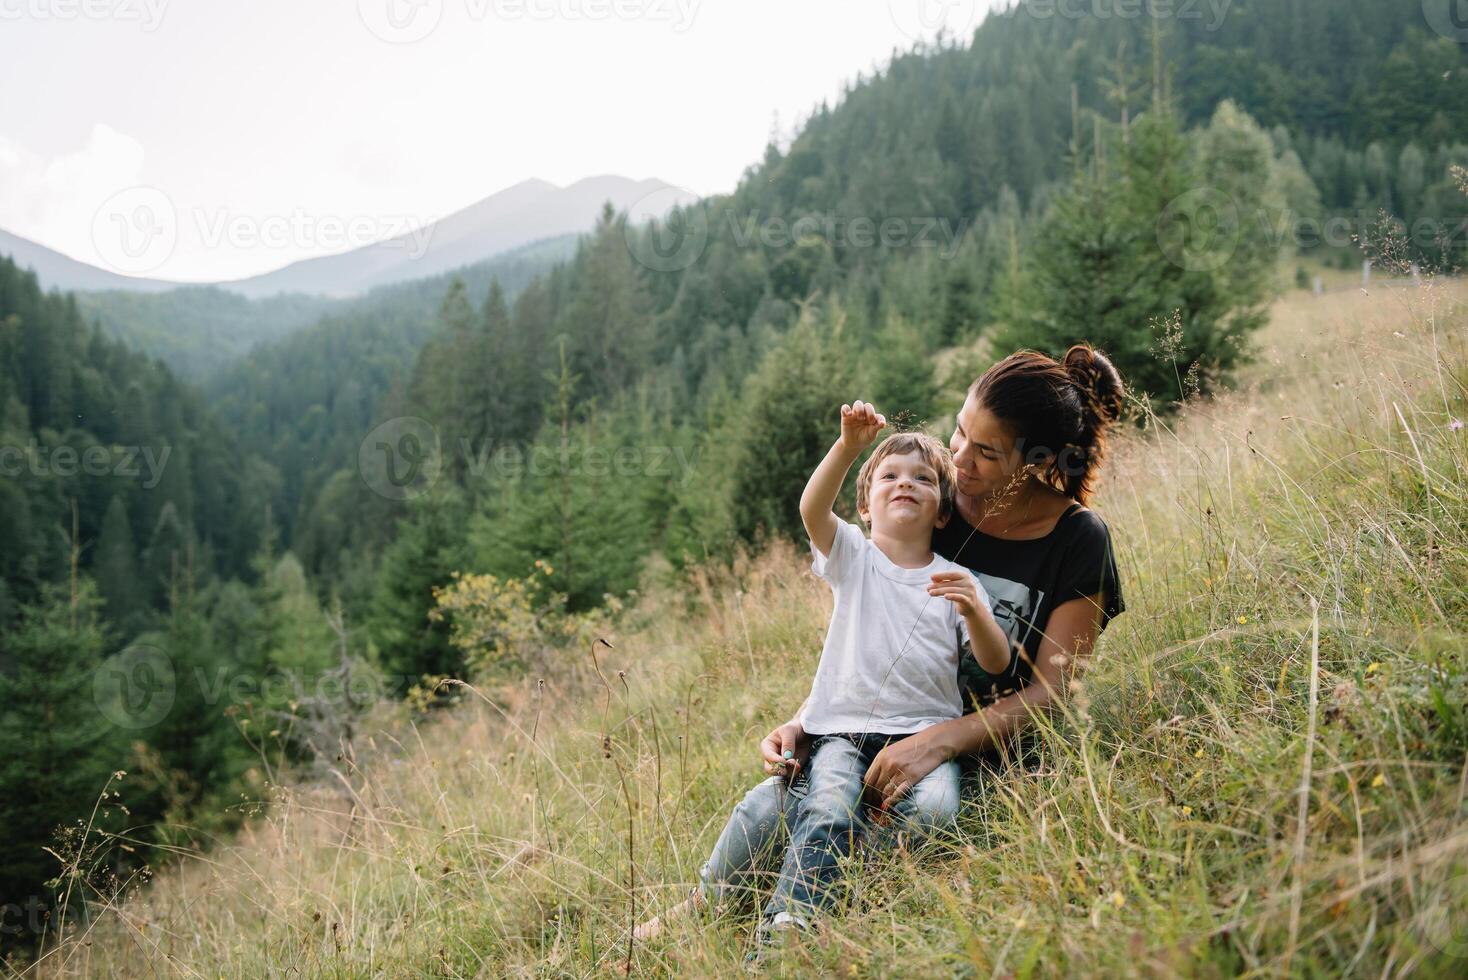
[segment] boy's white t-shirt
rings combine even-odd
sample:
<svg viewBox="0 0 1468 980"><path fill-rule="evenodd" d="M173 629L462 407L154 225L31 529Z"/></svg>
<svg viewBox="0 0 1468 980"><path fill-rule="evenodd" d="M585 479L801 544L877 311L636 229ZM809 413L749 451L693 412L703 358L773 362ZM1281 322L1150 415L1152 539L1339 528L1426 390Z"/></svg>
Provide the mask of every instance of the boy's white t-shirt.
<svg viewBox="0 0 1468 980"><path fill-rule="evenodd" d="M812 542L812 570L833 587L835 605L809 699L798 719L807 733L814 735L841 733L910 734L963 713L958 678L960 642L968 639L967 626L953 601L926 593L932 574L956 570L973 578L979 600L988 608L991 602L984 588L967 569L937 555L923 568L907 569L895 564L856 526L839 518L829 556L822 556Z"/></svg>

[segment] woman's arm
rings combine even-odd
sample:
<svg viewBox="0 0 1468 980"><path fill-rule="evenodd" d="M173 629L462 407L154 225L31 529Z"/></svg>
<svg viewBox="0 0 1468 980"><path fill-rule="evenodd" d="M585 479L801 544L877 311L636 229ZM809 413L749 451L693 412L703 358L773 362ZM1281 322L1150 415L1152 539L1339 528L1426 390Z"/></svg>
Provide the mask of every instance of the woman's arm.
<svg viewBox="0 0 1468 980"><path fill-rule="evenodd" d="M1067 601L1053 609L1039 647L1031 684L983 709L937 725L887 746L877 754L865 777L867 800L884 809L942 763L961 755L978 752L1004 741L1030 723L1031 711L1047 709L1064 695L1070 676L1091 652L1099 632L1100 616L1104 607L1101 594Z"/></svg>

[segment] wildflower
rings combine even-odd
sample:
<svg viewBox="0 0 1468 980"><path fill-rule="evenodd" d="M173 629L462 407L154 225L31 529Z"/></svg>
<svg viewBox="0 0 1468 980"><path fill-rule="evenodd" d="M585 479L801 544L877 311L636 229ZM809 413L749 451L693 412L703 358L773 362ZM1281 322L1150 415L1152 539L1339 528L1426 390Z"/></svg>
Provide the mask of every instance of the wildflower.
<svg viewBox="0 0 1468 980"><path fill-rule="evenodd" d="M1375 673L1381 666L1379 662L1371 662L1366 668L1366 673L1369 674Z"/></svg>
<svg viewBox="0 0 1468 980"><path fill-rule="evenodd" d="M1237 618L1237 622L1242 625L1248 623L1248 617L1242 615Z"/></svg>
<svg viewBox="0 0 1468 980"><path fill-rule="evenodd" d="M1384 774L1378 773L1373 779L1371 783L1371 788L1377 788L1381 786L1386 782Z"/></svg>
<svg viewBox="0 0 1468 980"><path fill-rule="evenodd" d="M1111 901L1114 906L1119 909L1125 905L1126 899L1124 895L1120 890L1115 890L1111 896Z"/></svg>
<svg viewBox="0 0 1468 980"><path fill-rule="evenodd" d="M1190 817L1193 811L1191 806L1185 805L1181 807L1181 811L1184 817Z"/></svg>
<svg viewBox="0 0 1468 980"><path fill-rule="evenodd" d="M1464 427L1464 421L1455 418L1450 422L1449 427L1450 431L1461 431Z"/></svg>

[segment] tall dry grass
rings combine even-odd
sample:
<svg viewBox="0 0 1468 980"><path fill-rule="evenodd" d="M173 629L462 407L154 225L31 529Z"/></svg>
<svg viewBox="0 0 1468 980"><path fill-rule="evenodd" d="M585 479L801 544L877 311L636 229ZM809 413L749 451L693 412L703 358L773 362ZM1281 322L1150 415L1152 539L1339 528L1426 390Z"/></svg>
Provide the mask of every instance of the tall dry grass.
<svg viewBox="0 0 1468 980"><path fill-rule="evenodd" d="M1112 624L1067 710L1039 724L1043 766L991 778L970 795L958 839L915 854L887 853L862 869L856 900L771 968L826 975L1461 975L1468 966L1468 733L1465 626L1468 615L1468 434L1451 423L1468 417L1468 288L1436 281L1425 288L1282 299L1243 387L1129 436L1115 448L1098 505L1119 545L1128 611ZM391 716L321 783L275 786L268 809L234 841L203 856L183 856L145 889L108 909L33 967L34 976L442 976L726 975L738 968L749 942L749 915L702 919L630 948L629 925L686 890L734 801L760 777L754 741L798 704L808 687L830 601L799 550L781 544L734 567L651 588L606 645L571 653L562 671L471 697L471 705L423 726Z"/></svg>

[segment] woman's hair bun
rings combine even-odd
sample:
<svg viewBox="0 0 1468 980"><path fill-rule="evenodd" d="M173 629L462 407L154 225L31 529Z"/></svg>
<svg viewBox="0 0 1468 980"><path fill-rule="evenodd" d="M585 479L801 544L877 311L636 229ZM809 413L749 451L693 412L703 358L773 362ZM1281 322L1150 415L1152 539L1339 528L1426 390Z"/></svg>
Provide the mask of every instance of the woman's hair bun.
<svg viewBox="0 0 1468 980"><path fill-rule="evenodd" d="M1062 359L1063 368L1080 391L1087 441L1091 441L1121 414L1124 402L1124 387L1120 374L1106 355L1087 344L1079 343L1070 347Z"/></svg>

